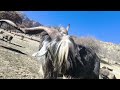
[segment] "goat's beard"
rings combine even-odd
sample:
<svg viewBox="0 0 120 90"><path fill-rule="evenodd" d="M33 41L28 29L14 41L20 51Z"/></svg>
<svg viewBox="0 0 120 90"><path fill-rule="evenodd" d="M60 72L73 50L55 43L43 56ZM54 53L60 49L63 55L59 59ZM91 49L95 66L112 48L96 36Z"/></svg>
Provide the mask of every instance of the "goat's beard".
<svg viewBox="0 0 120 90"><path fill-rule="evenodd" d="M75 49L74 51L75 47L75 46L74 42L71 41L69 36L67 35L65 36L64 36L55 40L52 41L48 49L48 53L50 53L53 63L54 69L54 71L61 72L62 73L66 71L65 69L69 68L70 66L70 62L68 60L68 56L70 51L72 53L72 57L74 60L75 56L74 57L75 54Z"/></svg>
<svg viewBox="0 0 120 90"><path fill-rule="evenodd" d="M46 75L45 78L50 78L48 77L56 78L60 75L58 74L65 75L67 77L71 77L71 74L74 78L74 76L76 77L74 73L75 73L77 68L78 66L78 65L82 67L83 67L83 64L81 60L77 46L74 41L70 36L66 35L60 38L58 38L50 42L50 43L47 50L48 50L45 56L46 63L45 64L44 71L46 71ZM75 69L75 72L74 71Z"/></svg>

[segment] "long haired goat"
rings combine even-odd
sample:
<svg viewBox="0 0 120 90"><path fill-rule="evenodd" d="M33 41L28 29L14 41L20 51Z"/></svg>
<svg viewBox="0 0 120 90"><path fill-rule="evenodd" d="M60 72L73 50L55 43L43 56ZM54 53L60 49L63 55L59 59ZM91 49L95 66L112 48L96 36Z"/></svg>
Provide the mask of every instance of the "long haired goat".
<svg viewBox="0 0 120 90"><path fill-rule="evenodd" d="M42 64L41 68L42 74L44 79L57 79L59 75L61 75L67 78L76 79L99 79L99 78L100 60L94 51L89 48L76 44L72 38L68 34L68 30L70 26L69 24L66 29L64 28L60 28L59 30L54 28L50 28L43 26L36 27L30 28L19 28L10 21L6 20L0 20L0 22L8 22L8 25L9 24L13 26L19 30L25 33L34 33L36 30L39 31L43 30L47 32L48 34L48 35L43 41L43 47L37 52L32 55L35 56L40 60Z"/></svg>
<svg viewBox="0 0 120 90"><path fill-rule="evenodd" d="M36 56L39 58L41 55L41 57L44 56L44 61L45 61L43 65L44 77L44 78L49 79L56 79L60 74L67 78L71 78L75 79L79 78L80 79L97 79L99 78L99 74L100 64L99 59L95 53L89 48L79 45L75 44L73 40L70 36L63 36L63 37L58 39L52 40L49 44L44 47L38 52Z"/></svg>

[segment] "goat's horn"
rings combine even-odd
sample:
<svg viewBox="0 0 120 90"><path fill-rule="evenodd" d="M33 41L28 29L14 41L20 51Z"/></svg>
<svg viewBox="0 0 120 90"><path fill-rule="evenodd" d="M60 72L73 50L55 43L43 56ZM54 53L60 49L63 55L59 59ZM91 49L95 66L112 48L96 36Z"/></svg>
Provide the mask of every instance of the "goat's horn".
<svg viewBox="0 0 120 90"><path fill-rule="evenodd" d="M13 22L9 20L3 19L1 19L0 22L5 22L15 27L17 27L17 25Z"/></svg>
<svg viewBox="0 0 120 90"><path fill-rule="evenodd" d="M0 22L5 22L10 25L12 26L18 30L24 33L25 32L21 30L13 21L5 19L1 19Z"/></svg>
<svg viewBox="0 0 120 90"><path fill-rule="evenodd" d="M46 31L51 38L55 38L60 35L59 31L55 29L53 29L43 26L34 27L30 28L20 28L13 22L9 20L3 19L1 19L0 22L5 22L14 27L20 31L24 33L28 33L31 32L32 33L33 32L34 34L35 30L42 30Z"/></svg>
<svg viewBox="0 0 120 90"><path fill-rule="evenodd" d="M43 30L47 32L48 34L52 39L55 38L60 35L59 31L55 29L53 29L43 26L37 26L39 27L26 28L19 28L26 33L32 32L31 33L36 31L37 30Z"/></svg>

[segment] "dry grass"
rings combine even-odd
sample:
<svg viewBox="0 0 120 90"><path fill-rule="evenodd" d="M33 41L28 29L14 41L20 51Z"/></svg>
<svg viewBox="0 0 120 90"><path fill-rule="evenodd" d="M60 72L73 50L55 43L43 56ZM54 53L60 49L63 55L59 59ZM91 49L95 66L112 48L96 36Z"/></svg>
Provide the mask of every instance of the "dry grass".
<svg viewBox="0 0 120 90"><path fill-rule="evenodd" d="M36 59L30 56L36 51L37 51L38 47L38 42L30 41L32 40L24 39L23 41L19 39L21 38L16 36L13 40L12 43L13 44L7 44L9 43L0 40L0 78L3 79L12 79L10 78L15 79L39 79L41 78L40 73L38 73L40 65L39 64ZM25 56L24 54L17 52L19 51L20 51L26 54ZM17 51L12 51L15 50Z"/></svg>
<svg viewBox="0 0 120 90"><path fill-rule="evenodd" d="M99 45L99 41L94 37L90 36L85 36L87 37L80 36L82 37L77 38L79 37L73 37L73 38L77 44L79 44L90 48L96 52L96 53L100 53L99 52L101 48Z"/></svg>

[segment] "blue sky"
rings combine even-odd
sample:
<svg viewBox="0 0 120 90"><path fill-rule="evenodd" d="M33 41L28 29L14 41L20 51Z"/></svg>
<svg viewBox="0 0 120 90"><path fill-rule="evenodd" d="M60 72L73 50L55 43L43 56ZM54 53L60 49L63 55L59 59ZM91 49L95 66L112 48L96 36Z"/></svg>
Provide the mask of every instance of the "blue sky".
<svg viewBox="0 0 120 90"><path fill-rule="evenodd" d="M29 18L39 22L44 25L57 26L61 25L60 24L65 27L69 24L71 25L69 32L70 35L74 35L79 37L82 36L91 36L95 37L100 40L108 42L112 42L115 43L120 44L120 11L24 11L24 12Z"/></svg>

